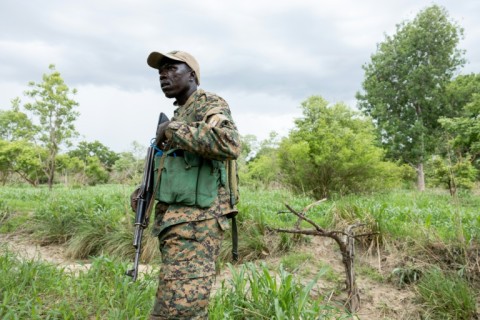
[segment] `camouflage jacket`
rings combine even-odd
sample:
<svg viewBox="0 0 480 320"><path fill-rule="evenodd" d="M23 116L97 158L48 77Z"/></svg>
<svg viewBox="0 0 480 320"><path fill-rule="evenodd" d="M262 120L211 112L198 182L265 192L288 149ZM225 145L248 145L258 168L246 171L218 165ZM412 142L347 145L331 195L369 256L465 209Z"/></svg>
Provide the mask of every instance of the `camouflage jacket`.
<svg viewBox="0 0 480 320"><path fill-rule="evenodd" d="M182 149L199 155L205 158L222 161L236 159L240 153L240 140L238 131L231 116L230 110L226 101L217 95L199 89L192 94L184 105L178 107L174 112L174 116L166 131L166 135L170 148ZM220 186L218 196L210 208L205 209L175 204L169 205L164 212L156 211L155 222L152 234L157 235L167 227L184 222L198 221L220 217L238 211L235 207L231 208L229 195L224 188ZM224 223L221 227L229 227Z"/></svg>

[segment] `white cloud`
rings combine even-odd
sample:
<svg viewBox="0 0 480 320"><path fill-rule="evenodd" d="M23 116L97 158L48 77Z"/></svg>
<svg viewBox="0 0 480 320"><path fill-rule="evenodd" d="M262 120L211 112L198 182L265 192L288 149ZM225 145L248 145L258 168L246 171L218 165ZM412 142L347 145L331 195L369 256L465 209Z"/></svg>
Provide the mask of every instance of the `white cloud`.
<svg viewBox="0 0 480 320"><path fill-rule="evenodd" d="M293 125L291 118L300 113L298 105L310 95L321 95L330 102L344 101L353 106L355 92L360 89L363 75L362 66L376 49L376 44L384 40L384 34L394 34L396 24L413 17L422 9L432 4L430 0L355 1L351 0L326 1L298 0L254 0L232 1L205 0L199 1L184 0L170 1L159 0L49 1L3 0L0 5L0 108L4 109L10 106L10 99L21 95L29 80L40 81L43 73L48 72L48 64L54 63L69 87L77 88L81 115L76 126L87 140L98 140L117 151L128 150L133 139L146 144L154 131L149 123L155 124L159 110L174 111L171 102L160 92L155 72L145 64L149 51L181 49L192 52L201 63L202 89L218 93L228 100L241 134L255 134L261 139L266 138L271 130L286 134ZM437 0L438 5L445 6L451 17L465 27L465 39L460 45L467 50L468 63L464 71L478 73L480 68L480 47L477 40L480 36L480 25L477 15L480 9L480 1ZM111 115L118 117L112 121Z"/></svg>

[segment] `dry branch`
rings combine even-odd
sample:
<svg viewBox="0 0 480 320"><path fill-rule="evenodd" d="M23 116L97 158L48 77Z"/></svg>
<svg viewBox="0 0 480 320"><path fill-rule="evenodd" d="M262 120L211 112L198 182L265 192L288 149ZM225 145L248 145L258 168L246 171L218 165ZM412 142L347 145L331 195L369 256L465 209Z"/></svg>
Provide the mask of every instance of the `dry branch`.
<svg viewBox="0 0 480 320"><path fill-rule="evenodd" d="M359 291L355 283L354 260L355 255L354 250L354 241L356 237L372 235L376 233L363 234L355 236L353 229L365 225L362 223L357 223L350 225L343 231L336 230L332 231L326 230L321 227L312 220L306 217L306 212L315 205L317 205L326 200L326 198L306 206L300 213L293 209L290 205L286 204L285 205L290 212L298 217L298 219L293 229L281 229L273 228L272 231L287 233L308 235L326 237L332 238L339 246L342 256L342 263L344 264L346 277L346 286L348 293L348 298L346 305L351 312L355 312L359 310L360 306L360 298ZM301 229L300 224L302 220L310 224L315 229Z"/></svg>

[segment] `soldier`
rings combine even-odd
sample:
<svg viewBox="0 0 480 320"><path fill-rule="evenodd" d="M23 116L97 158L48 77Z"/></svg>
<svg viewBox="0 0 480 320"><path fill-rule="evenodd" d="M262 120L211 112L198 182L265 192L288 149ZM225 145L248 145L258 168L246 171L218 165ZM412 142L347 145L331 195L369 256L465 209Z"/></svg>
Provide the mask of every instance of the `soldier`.
<svg viewBox="0 0 480 320"><path fill-rule="evenodd" d="M147 62L149 66L158 70L161 89L167 98L174 98L176 108L173 119L158 126L156 144L164 152L156 157L156 184L158 188L155 197L158 201L155 208L155 220L152 233L159 238L162 262L157 293L150 319L207 319L210 291L215 279L215 261L218 256L224 231L230 227L226 217L236 213L236 185L232 186L228 179L228 163L240 155L240 144L239 135L226 101L217 95L198 88L200 81L199 65L193 56L180 50L167 53L152 52L148 57Z"/></svg>

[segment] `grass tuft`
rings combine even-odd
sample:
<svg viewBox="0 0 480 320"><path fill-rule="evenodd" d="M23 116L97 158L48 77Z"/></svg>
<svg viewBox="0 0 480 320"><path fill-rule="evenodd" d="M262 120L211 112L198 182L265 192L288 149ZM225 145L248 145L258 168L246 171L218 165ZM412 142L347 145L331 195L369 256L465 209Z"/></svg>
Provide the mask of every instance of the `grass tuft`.
<svg viewBox="0 0 480 320"><path fill-rule="evenodd" d="M417 291L421 301L425 308L425 319L457 319L461 320L474 319L476 316L476 300L474 292L465 280L457 275L453 274L447 274L436 268L426 272L422 277L417 286Z"/></svg>
<svg viewBox="0 0 480 320"><path fill-rule="evenodd" d="M264 264L258 267L251 263L247 263L236 270L232 265L228 265L232 276L228 283L223 282L221 288L211 300L209 311L209 319L215 319L289 319L346 319L351 318L342 307L326 304L324 299L312 297L311 293L323 271L322 269L315 278L306 285L297 282L293 275L280 266L276 273L271 273Z"/></svg>

